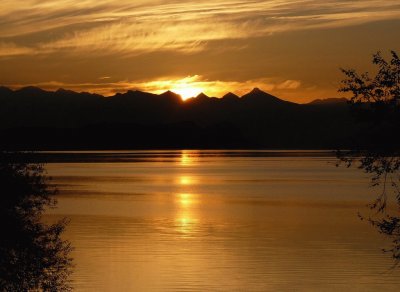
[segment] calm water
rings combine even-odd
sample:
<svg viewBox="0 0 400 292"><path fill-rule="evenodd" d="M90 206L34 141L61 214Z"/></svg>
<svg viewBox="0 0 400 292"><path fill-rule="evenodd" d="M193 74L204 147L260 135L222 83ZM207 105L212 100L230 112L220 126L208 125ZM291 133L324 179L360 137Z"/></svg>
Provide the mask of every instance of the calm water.
<svg viewBox="0 0 400 292"><path fill-rule="evenodd" d="M367 212L366 204L375 197L368 185L368 179L356 169L335 168L334 159L322 153L279 153L256 151L132 151L133 152L54 153L54 162L47 165L48 171L60 188L59 208L48 213L49 221L63 215L69 217L71 222L65 235L75 246L74 256L76 266L72 281L76 291L318 291L322 290L343 291L399 291L400 279L398 270L391 270L392 262L389 255L381 253L381 249L388 245L388 241L367 224L357 218L357 211Z"/></svg>

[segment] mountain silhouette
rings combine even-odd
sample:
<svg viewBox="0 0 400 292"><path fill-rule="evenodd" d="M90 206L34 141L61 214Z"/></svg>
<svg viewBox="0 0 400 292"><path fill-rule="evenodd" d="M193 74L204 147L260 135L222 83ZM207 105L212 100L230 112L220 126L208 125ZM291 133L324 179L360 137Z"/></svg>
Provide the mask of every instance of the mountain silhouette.
<svg viewBox="0 0 400 292"><path fill-rule="evenodd" d="M221 98L223 99L227 99L236 100L240 97L235 94L231 92L230 92L226 94Z"/></svg>
<svg viewBox="0 0 400 292"><path fill-rule="evenodd" d="M309 104L314 105L330 105L337 104L335 105L342 104L346 104L348 101L348 99L344 98L328 98L326 99L317 99L310 102Z"/></svg>
<svg viewBox="0 0 400 292"><path fill-rule="evenodd" d="M8 96L9 95L13 93L14 92L10 89L6 87L2 86L0 86L0 97Z"/></svg>
<svg viewBox="0 0 400 292"><path fill-rule="evenodd" d="M252 91L242 96L243 99L251 100L253 101L257 100L259 101L271 103L276 102L274 103L284 102L284 101L259 89L260 88L254 88Z"/></svg>
<svg viewBox="0 0 400 292"><path fill-rule="evenodd" d="M306 104L298 104L280 99L257 88L240 97L232 93L228 93L221 98L209 97L202 93L183 102L181 96L171 91L155 94L134 90L107 97L97 94L60 89L53 92L34 87L27 87L15 90L0 86L0 133L3 138L0 142L0 148L19 149L106 149L149 148L306 148L313 149L347 147L358 128L350 117L346 103L341 99L319 100Z"/></svg>
<svg viewBox="0 0 400 292"><path fill-rule="evenodd" d="M178 104L182 103L182 97L180 95L168 90L160 95L158 96L162 98L161 99L160 101L167 101L174 103L178 103Z"/></svg>
<svg viewBox="0 0 400 292"><path fill-rule="evenodd" d="M211 98L202 92L195 97L198 99L206 99Z"/></svg>

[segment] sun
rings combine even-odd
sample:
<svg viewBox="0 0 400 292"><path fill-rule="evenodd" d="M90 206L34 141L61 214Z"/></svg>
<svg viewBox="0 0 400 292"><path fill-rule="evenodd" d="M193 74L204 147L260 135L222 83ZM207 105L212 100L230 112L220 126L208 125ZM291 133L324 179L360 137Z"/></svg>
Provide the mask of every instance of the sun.
<svg viewBox="0 0 400 292"><path fill-rule="evenodd" d="M202 92L202 88L194 86L188 83L186 84L181 84L170 90L180 95L184 101L192 97L196 97L198 95Z"/></svg>

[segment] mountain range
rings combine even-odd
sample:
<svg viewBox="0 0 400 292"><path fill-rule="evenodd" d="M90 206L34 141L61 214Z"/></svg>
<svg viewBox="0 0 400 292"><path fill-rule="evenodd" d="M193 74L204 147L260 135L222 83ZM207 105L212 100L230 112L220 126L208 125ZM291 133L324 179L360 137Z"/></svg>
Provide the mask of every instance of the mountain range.
<svg viewBox="0 0 400 292"><path fill-rule="evenodd" d="M283 100L256 88L241 97L229 92L221 98L209 97L202 93L185 101L177 94L168 91L159 95L140 91L129 91L108 97L85 92L80 93L62 89L55 91L46 91L36 87L27 87L15 90L0 86L0 147L11 149L101 149L212 148L329 149L348 147L359 128L351 117L346 99L335 99L317 100L307 104L299 104Z"/></svg>

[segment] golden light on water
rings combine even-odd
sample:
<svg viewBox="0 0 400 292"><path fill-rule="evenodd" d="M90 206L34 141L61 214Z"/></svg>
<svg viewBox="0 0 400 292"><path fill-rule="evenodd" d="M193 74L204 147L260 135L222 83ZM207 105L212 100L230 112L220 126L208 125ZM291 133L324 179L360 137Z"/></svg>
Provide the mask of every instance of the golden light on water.
<svg viewBox="0 0 400 292"><path fill-rule="evenodd" d="M182 150L179 159L179 164L183 166L193 166L198 160L199 155L198 151L194 150Z"/></svg>
<svg viewBox="0 0 400 292"><path fill-rule="evenodd" d="M176 195L177 209L178 207L177 214L175 221L176 223L176 230L183 235L187 235L194 232L198 220L195 215L194 206L197 202L196 196L192 194L188 193L179 193Z"/></svg>
<svg viewBox="0 0 400 292"><path fill-rule="evenodd" d="M199 153L195 150L182 150L177 159L177 164L185 171L176 177L176 183L180 191L175 196L176 211L175 224L176 231L185 237L186 237L193 233L199 222L195 212L198 201L198 195L194 195L191 191L192 187L198 182L198 178L186 172L198 162ZM188 92L194 92L189 90L188 90Z"/></svg>
<svg viewBox="0 0 400 292"><path fill-rule="evenodd" d="M184 193L180 194L178 194L178 200L181 206L186 207L194 203L194 199L192 194Z"/></svg>
<svg viewBox="0 0 400 292"><path fill-rule="evenodd" d="M180 160L180 164L184 166L186 166L191 165L193 161L190 155L187 151L183 150L181 154Z"/></svg>
<svg viewBox="0 0 400 292"><path fill-rule="evenodd" d="M182 185L190 185L194 184L194 179L192 177L188 176L181 176L179 179L179 184Z"/></svg>

